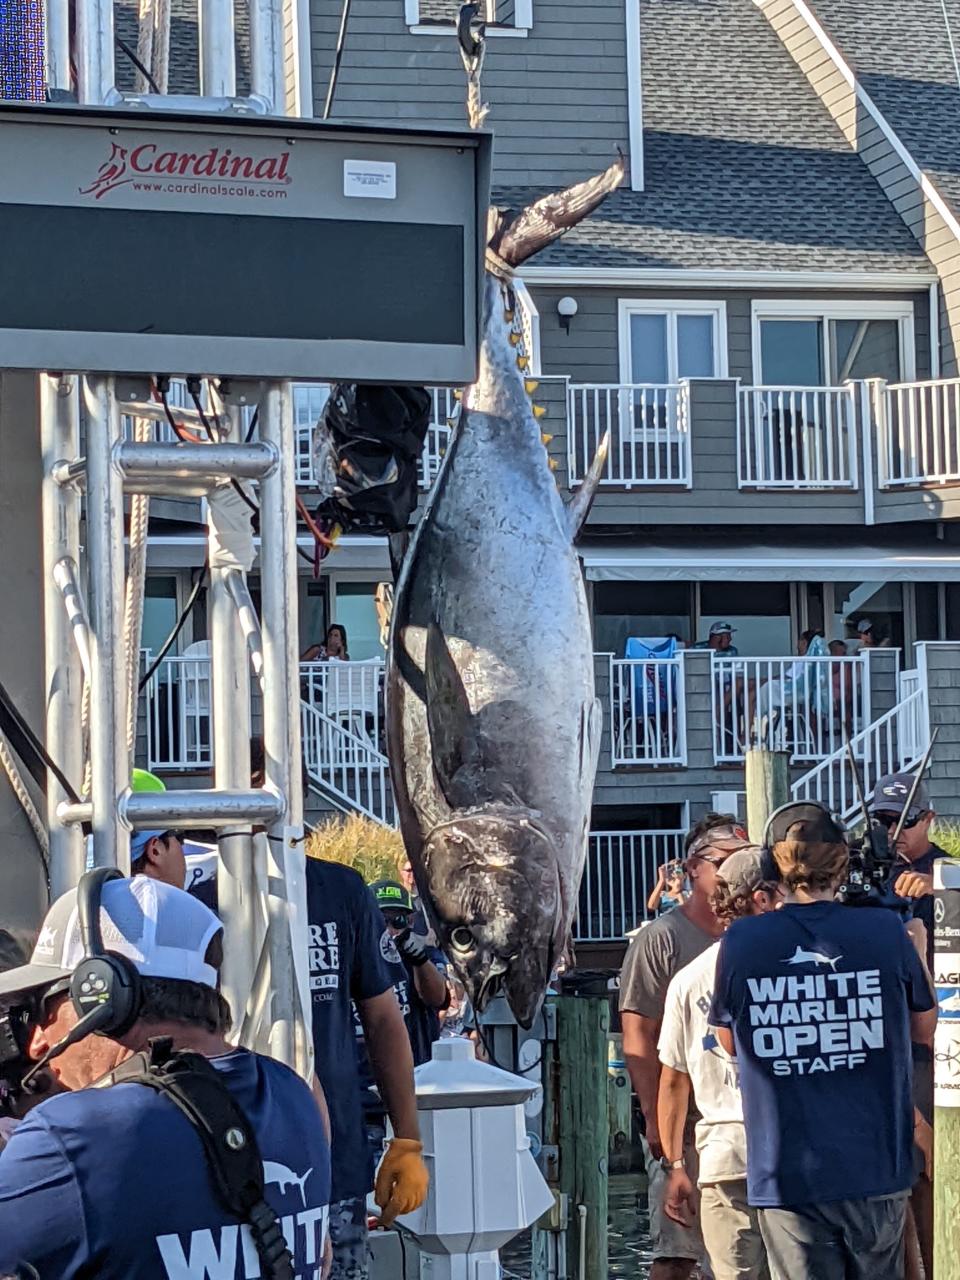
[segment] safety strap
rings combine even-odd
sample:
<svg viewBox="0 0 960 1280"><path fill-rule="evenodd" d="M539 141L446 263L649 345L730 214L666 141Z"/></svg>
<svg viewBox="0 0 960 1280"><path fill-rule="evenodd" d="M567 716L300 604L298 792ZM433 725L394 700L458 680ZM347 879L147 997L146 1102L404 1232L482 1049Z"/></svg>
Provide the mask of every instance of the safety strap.
<svg viewBox="0 0 960 1280"><path fill-rule="evenodd" d="M294 1280L294 1262L276 1214L266 1202L263 1163L254 1131L214 1067L201 1054L173 1050L170 1037L151 1039L148 1050L134 1056L105 1079L101 1084L132 1083L144 1085L167 1097L187 1118L202 1141L211 1181L218 1199L231 1214L249 1224L265 1280Z"/></svg>

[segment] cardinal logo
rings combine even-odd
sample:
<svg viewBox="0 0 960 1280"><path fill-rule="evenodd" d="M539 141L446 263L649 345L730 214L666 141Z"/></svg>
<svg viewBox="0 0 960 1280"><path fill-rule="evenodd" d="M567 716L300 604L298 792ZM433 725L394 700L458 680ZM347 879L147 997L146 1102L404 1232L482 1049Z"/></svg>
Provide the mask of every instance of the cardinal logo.
<svg viewBox="0 0 960 1280"><path fill-rule="evenodd" d="M97 176L88 188L80 188L80 194L92 196L98 200L109 191L132 180L128 175L127 149L113 142L110 155L99 168Z"/></svg>

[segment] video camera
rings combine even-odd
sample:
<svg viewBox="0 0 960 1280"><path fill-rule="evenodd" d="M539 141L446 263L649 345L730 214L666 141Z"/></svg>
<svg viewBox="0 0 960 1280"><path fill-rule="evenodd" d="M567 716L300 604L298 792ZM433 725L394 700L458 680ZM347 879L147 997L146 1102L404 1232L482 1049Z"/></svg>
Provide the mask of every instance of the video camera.
<svg viewBox="0 0 960 1280"><path fill-rule="evenodd" d="M875 819L868 816L855 830L846 834L849 851L849 867L847 877L837 894L837 900L844 905L857 907L870 906L886 907L904 915L910 914L913 905L911 900L900 898L887 886L896 861L895 844L891 842L886 828Z"/></svg>
<svg viewBox="0 0 960 1280"><path fill-rule="evenodd" d="M0 1115L11 1114L17 1099L23 1091L22 1079L33 1065L26 1053L31 1033L39 1018L40 1011L35 999L24 998L5 1006L0 1006Z"/></svg>

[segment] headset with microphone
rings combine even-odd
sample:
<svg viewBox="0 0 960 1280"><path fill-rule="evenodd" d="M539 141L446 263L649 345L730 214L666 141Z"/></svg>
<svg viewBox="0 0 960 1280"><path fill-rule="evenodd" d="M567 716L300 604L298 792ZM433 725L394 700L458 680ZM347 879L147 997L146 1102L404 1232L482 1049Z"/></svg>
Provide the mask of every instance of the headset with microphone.
<svg viewBox="0 0 960 1280"><path fill-rule="evenodd" d="M30 1081L51 1061L73 1044L92 1034L116 1037L122 1035L135 1024L141 1007L141 985L139 972L127 957L106 950L103 943L100 916L103 887L108 881L125 878L116 867L100 867L86 872L81 879L77 891L78 922L84 954L71 977L69 993L79 1020L74 1027L48 1050L23 1078L21 1085L29 1091Z"/></svg>

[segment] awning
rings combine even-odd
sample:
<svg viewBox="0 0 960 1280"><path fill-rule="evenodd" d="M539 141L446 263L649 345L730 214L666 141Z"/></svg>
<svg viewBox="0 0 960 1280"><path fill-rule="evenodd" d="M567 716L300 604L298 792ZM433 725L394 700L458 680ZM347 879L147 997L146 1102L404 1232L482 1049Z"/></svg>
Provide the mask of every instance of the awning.
<svg viewBox="0 0 960 1280"><path fill-rule="evenodd" d="M387 579L390 575L389 551L386 538L366 535L345 535L338 544L337 549L322 563L323 571L381 571ZM203 563L207 546L207 537L200 533L150 535L148 542L148 566L155 569L198 566ZM316 544L309 534L298 535L298 545L312 555ZM310 566L298 556L298 572L309 575ZM259 566L259 552L260 540L258 535L255 540L257 553L256 570Z"/></svg>
<svg viewBox="0 0 960 1280"><path fill-rule="evenodd" d="M676 543L634 545L613 543L579 547L587 579L595 581L730 581L734 580L797 581L880 581L960 581L960 547L903 545L806 546L794 544L775 546L734 542Z"/></svg>

